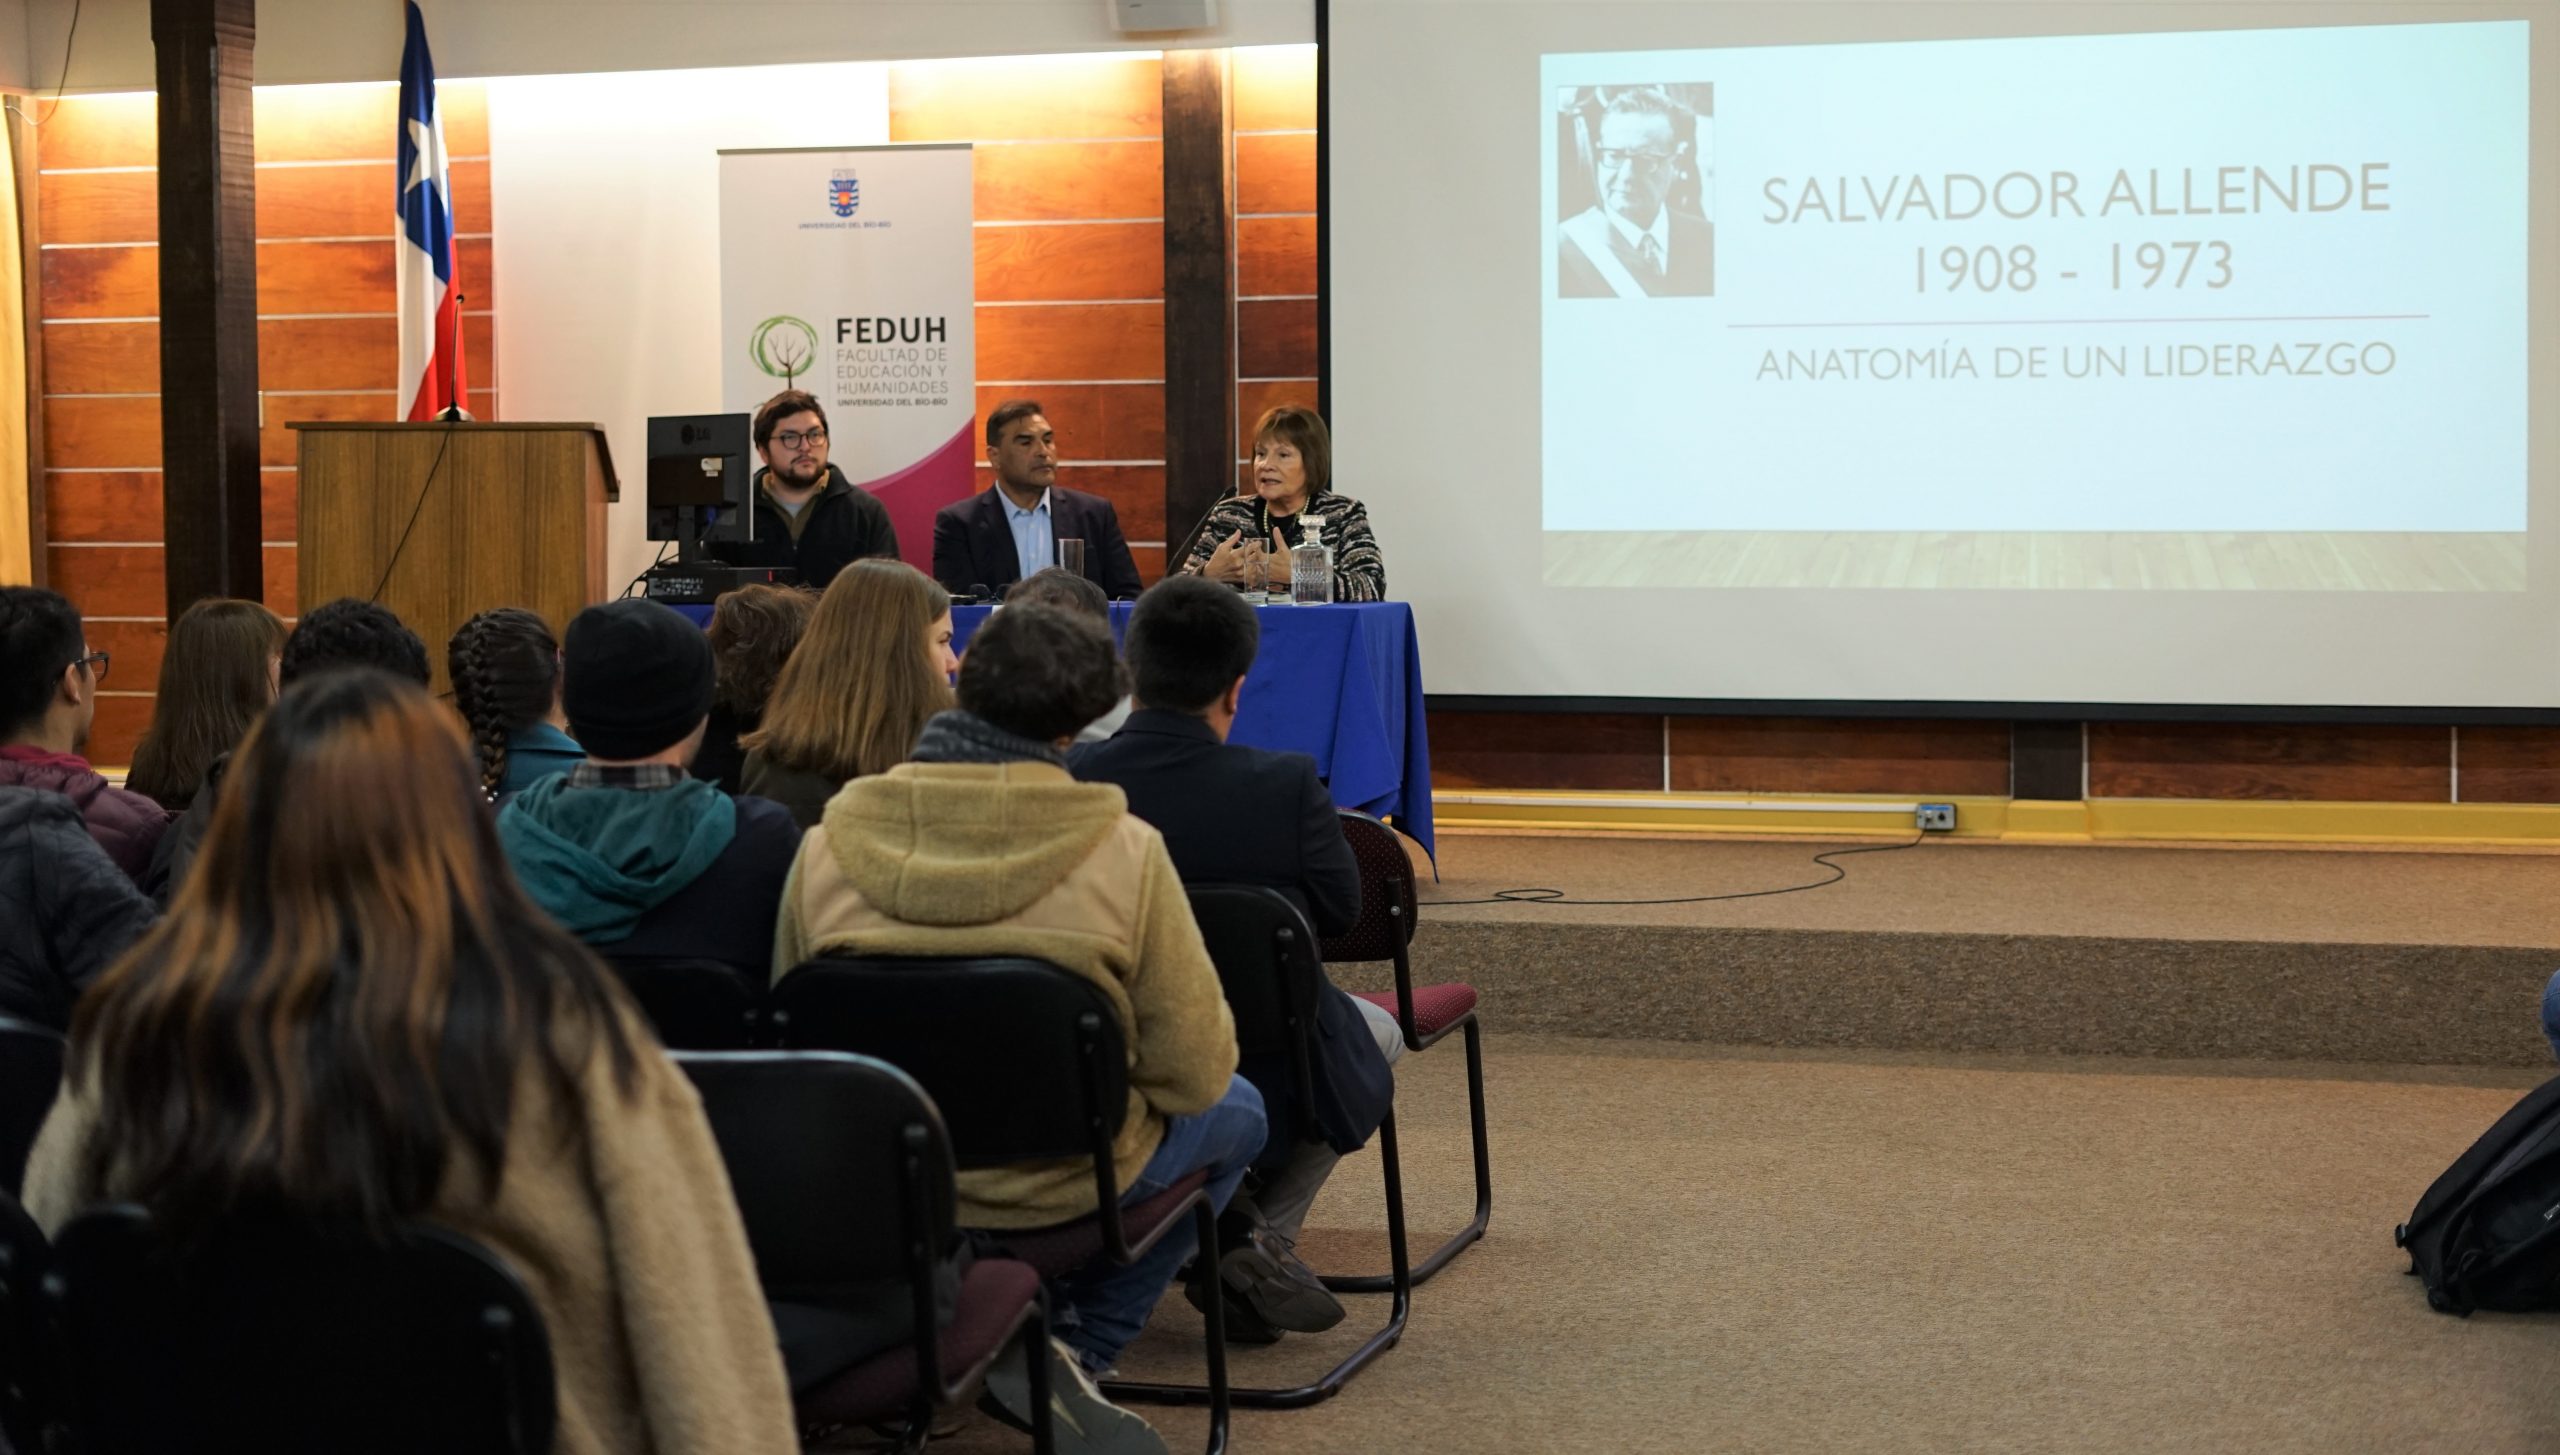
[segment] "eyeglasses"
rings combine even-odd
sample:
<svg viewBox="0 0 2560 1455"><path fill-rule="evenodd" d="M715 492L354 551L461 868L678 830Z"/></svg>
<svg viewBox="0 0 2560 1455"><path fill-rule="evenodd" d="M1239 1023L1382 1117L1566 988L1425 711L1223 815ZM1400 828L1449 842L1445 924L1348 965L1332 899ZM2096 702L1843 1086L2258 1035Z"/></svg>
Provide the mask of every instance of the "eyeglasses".
<svg viewBox="0 0 2560 1455"><path fill-rule="evenodd" d="M73 668L86 667L90 669L93 681L102 683L108 675L111 658L110 652L96 652L77 659L69 666Z"/></svg>
<svg viewBox="0 0 2560 1455"><path fill-rule="evenodd" d="M798 449L804 445L814 446L827 441L827 431L822 427L804 432L784 432L775 434L772 439L775 444L786 450Z"/></svg>
<svg viewBox="0 0 2560 1455"><path fill-rule="evenodd" d="M1637 150L1614 148L1599 148L1596 153L1597 164L1603 168L1616 168L1640 164L1649 168L1667 165L1674 160L1673 153L1650 150Z"/></svg>

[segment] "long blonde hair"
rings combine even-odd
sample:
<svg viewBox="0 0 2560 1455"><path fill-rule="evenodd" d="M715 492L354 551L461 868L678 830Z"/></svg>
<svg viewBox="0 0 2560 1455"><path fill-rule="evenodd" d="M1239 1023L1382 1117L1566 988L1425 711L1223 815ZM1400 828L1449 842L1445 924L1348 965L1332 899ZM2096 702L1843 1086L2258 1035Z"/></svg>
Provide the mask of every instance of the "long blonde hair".
<svg viewBox="0 0 2560 1455"><path fill-rule="evenodd" d="M950 684L927 657L925 632L951 610L949 592L914 568L895 560L866 558L840 571L817 604L805 632L777 678L759 729L740 737L740 747L778 765L841 781L885 771L909 758L926 719L954 705Z"/></svg>

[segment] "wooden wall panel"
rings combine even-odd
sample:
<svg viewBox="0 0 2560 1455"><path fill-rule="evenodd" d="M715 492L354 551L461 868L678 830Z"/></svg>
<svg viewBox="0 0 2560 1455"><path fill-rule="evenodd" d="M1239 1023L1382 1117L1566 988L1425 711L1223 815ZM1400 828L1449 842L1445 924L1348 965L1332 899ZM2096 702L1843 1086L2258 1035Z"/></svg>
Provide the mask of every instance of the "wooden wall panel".
<svg viewBox="0 0 2560 1455"><path fill-rule="evenodd" d="M1241 135L1236 138L1236 162L1237 210L1240 215L1296 213L1314 214L1316 141L1311 133Z"/></svg>
<svg viewBox="0 0 2560 1455"><path fill-rule="evenodd" d="M1237 291L1240 299L1266 298L1283 296L1312 298L1316 290L1316 228L1313 216L1253 217L1238 219L1236 239Z"/></svg>
<svg viewBox="0 0 2560 1455"><path fill-rule="evenodd" d="M2108 797L2444 802L2451 797L2451 738L2443 728L2368 726L2303 727L2253 724L2116 724L2091 724L2088 737L2089 796Z"/></svg>
<svg viewBox="0 0 2560 1455"><path fill-rule="evenodd" d="M156 470L69 473L53 472L47 476L47 534L50 541L69 544L152 542L163 539L162 479ZM261 471L262 540L281 543L295 538L297 481L295 469L270 467Z"/></svg>
<svg viewBox="0 0 2560 1455"><path fill-rule="evenodd" d="M107 689L119 692L147 693L155 688L166 641L167 627L162 621L134 622L97 620L85 623L87 642L92 650L111 653L111 666Z"/></svg>
<svg viewBox="0 0 2560 1455"><path fill-rule="evenodd" d="M1233 52L1235 130L1239 132L1312 129L1315 125L1315 77L1316 49L1312 44L1239 48Z"/></svg>
<svg viewBox="0 0 2560 1455"><path fill-rule="evenodd" d="M164 611L159 545L80 546L48 543L48 566L50 587L73 601L86 616L161 618Z"/></svg>
<svg viewBox="0 0 2560 1455"><path fill-rule="evenodd" d="M1670 783L1675 791L1847 793L1910 793L1937 795L2007 795L2010 776L2010 730L2006 721L1912 721L1797 718L1678 718L1669 719Z"/></svg>
<svg viewBox="0 0 2560 1455"><path fill-rule="evenodd" d="M40 262L40 286L46 318L156 317L158 302L157 247L117 246L112 247L45 249Z"/></svg>
<svg viewBox="0 0 2560 1455"><path fill-rule="evenodd" d="M1316 371L1316 302L1311 298L1304 299L1240 301L1237 309L1239 376L1243 379L1312 378Z"/></svg>
<svg viewBox="0 0 2560 1455"><path fill-rule="evenodd" d="M2458 797L2464 803L2560 803L2560 728L2500 727L2460 729L2455 745L2458 762Z"/></svg>
<svg viewBox="0 0 2560 1455"><path fill-rule="evenodd" d="M974 154L974 216L978 222L1067 221L1096 218L1160 219L1162 208L1162 142L1151 139L1101 142L1030 142L976 147Z"/></svg>
<svg viewBox="0 0 2560 1455"><path fill-rule="evenodd" d="M1158 137L1161 125L1160 63L1153 57L1098 55L899 63L891 68L889 80L891 139L898 142L967 140Z"/></svg>
<svg viewBox="0 0 2560 1455"><path fill-rule="evenodd" d="M77 170L110 167L152 167L157 161L156 98L148 93L71 98L38 111L44 125L40 155L41 166L48 171Z"/></svg>
<svg viewBox="0 0 2560 1455"><path fill-rule="evenodd" d="M1152 222L1099 222L1087 225L980 225L974 232L977 299L981 302L1161 299L1164 289L1162 226Z"/></svg>
<svg viewBox="0 0 2560 1455"><path fill-rule="evenodd" d="M1663 719L1649 715L1559 715L1433 711L1428 722L1434 784L1441 789L1514 789L1659 790L1663 783Z"/></svg>
<svg viewBox="0 0 2560 1455"><path fill-rule="evenodd" d="M291 406L281 397L312 390L394 389L398 382L397 319L389 316L268 318L259 329L260 379L271 409ZM53 396L120 392L139 381L156 378L159 345L157 322L90 322L43 325L45 390ZM465 354L476 375L495 347L492 317L482 313L464 317Z"/></svg>
<svg viewBox="0 0 2560 1455"><path fill-rule="evenodd" d="M1082 304L1037 308L980 307L976 315L979 377L1032 384L1053 381L1160 381L1163 355L1163 309L1160 302L1121 304Z"/></svg>
<svg viewBox="0 0 2560 1455"><path fill-rule="evenodd" d="M150 721L154 698L147 694L126 695L120 687L101 693L85 752L93 763L120 765L130 762L133 745L139 741ZM121 662L112 668L121 685Z"/></svg>
<svg viewBox="0 0 2560 1455"><path fill-rule="evenodd" d="M396 164L380 161L326 166L267 166L256 175L256 234L261 240L366 236L384 233L391 213ZM157 241L157 179L151 171L46 172L40 177L39 194L45 241L55 245L116 243L149 244ZM466 236L487 234L490 216L489 162L483 160L450 163L458 232Z"/></svg>
<svg viewBox="0 0 2560 1455"><path fill-rule="evenodd" d="M49 469L157 470L161 461L159 401L156 393L131 397L58 396L44 401L46 463Z"/></svg>
<svg viewBox="0 0 2560 1455"><path fill-rule="evenodd" d="M1161 383L1140 384L1056 385L1025 387L987 385L977 389L977 419L983 421L1001 404L1014 398L1030 398L1041 404L1057 436L1062 461L1162 461L1164 444L1164 397Z"/></svg>

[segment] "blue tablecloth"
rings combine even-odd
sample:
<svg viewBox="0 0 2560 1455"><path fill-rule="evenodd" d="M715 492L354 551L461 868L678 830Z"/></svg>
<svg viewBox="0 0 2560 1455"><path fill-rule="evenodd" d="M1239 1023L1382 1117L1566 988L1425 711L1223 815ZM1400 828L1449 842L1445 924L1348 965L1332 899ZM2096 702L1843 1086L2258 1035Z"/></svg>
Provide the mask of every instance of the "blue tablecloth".
<svg viewBox="0 0 2560 1455"><path fill-rule="evenodd" d="M1313 757L1336 802L1387 819L1436 858L1428 747L1418 641L1410 608L1403 602L1350 605L1260 607L1261 649L1243 692L1232 740L1268 749L1305 752ZM960 650L993 608L966 605L954 607L955 650ZM1134 603L1112 605L1114 636L1123 635ZM710 606L676 608L699 623L708 624Z"/></svg>
<svg viewBox="0 0 2560 1455"><path fill-rule="evenodd" d="M1231 740L1268 749L1304 752L1313 757L1336 802L1386 819L1436 857L1427 735L1418 644L1411 609L1403 602L1310 606L1281 605L1257 608L1261 631L1260 651L1243 691ZM955 649L960 649L993 607L954 607ZM1113 604L1114 635L1123 634L1133 603Z"/></svg>

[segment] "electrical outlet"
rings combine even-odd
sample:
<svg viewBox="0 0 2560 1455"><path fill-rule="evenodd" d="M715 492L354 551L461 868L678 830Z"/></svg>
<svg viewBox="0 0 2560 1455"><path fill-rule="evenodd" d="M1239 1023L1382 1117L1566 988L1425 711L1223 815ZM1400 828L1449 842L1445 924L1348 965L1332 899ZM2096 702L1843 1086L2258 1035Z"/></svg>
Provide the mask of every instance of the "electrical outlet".
<svg viewBox="0 0 2560 1455"><path fill-rule="evenodd" d="M1916 813L1916 827L1923 832L1952 832L1956 826L1956 810L1953 804L1924 804L1918 805Z"/></svg>

